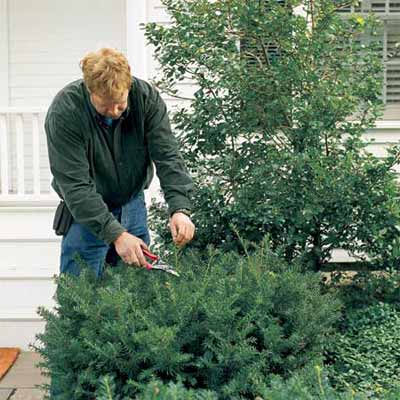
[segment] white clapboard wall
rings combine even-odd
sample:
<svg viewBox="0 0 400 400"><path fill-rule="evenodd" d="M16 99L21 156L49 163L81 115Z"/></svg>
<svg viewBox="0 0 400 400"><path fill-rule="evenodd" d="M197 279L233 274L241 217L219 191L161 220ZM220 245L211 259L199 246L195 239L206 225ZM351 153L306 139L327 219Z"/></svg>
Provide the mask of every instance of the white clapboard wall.
<svg viewBox="0 0 400 400"><path fill-rule="evenodd" d="M67 83L80 77L79 61L85 53L102 46L116 47L124 51L126 47L126 37L125 1L121 0L70 0L66 3L59 0L40 0L33 2L26 0L9 0L8 4L9 20L9 64L10 106L47 106L56 93Z"/></svg>
<svg viewBox="0 0 400 400"><path fill-rule="evenodd" d="M0 207L0 347L18 346L27 349L29 344L34 342L35 334L39 332L44 328L44 324L37 315L36 311L38 306L43 305L50 309L53 305L52 297L55 289L52 277L58 270L59 249L60 245L59 238L54 235L51 229L51 222L55 207L4 207Z"/></svg>

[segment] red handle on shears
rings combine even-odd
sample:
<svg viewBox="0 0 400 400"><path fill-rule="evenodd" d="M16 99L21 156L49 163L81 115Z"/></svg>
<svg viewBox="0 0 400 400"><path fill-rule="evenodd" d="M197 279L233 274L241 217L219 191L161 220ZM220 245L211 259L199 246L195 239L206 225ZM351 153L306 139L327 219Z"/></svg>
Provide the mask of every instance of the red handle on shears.
<svg viewBox="0 0 400 400"><path fill-rule="evenodd" d="M156 262L159 258L158 256L154 254L142 247L142 251L145 256L154 262L155 260ZM147 269L149 270L153 268L152 264L151 263L147 263L146 266Z"/></svg>

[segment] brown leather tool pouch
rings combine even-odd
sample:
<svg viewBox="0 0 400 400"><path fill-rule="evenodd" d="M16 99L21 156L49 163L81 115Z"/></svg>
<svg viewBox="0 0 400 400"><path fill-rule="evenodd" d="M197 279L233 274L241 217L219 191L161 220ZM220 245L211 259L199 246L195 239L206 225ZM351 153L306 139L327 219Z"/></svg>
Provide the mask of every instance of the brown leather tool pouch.
<svg viewBox="0 0 400 400"><path fill-rule="evenodd" d="M73 218L64 201L61 201L56 210L53 222L53 228L55 232L56 235L61 236L65 235L68 231L73 222Z"/></svg>

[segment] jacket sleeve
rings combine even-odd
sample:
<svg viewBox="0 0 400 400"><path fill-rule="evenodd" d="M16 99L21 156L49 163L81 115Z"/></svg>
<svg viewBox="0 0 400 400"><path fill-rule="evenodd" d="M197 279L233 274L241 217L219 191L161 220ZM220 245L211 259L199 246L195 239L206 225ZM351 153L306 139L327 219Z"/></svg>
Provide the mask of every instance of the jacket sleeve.
<svg viewBox="0 0 400 400"><path fill-rule="evenodd" d="M156 166L156 170L164 196L169 208L170 213L182 208L191 209L191 205L190 196L193 189L193 182L185 166L181 155L178 149L178 144L176 139L172 133L166 106L158 92L153 88L151 88L149 97L145 104L145 131L149 147L150 157Z"/></svg>
<svg viewBox="0 0 400 400"><path fill-rule="evenodd" d="M110 244L126 229L117 221L104 202L101 195L96 192L95 183L90 175L84 139L81 132L69 122L67 123L65 115L60 113L51 112L46 116L45 128L48 145L48 152L51 172L65 202L75 221L87 227L97 238Z"/></svg>

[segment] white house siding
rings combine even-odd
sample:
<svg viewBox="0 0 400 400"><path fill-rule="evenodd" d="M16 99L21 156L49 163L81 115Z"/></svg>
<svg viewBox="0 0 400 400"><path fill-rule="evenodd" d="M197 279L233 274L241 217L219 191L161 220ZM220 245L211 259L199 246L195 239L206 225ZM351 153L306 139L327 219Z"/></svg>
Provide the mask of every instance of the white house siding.
<svg viewBox="0 0 400 400"><path fill-rule="evenodd" d="M9 65L8 56L8 0L0 0L0 106L8 105L8 91L9 89L8 84L9 78L8 69Z"/></svg>
<svg viewBox="0 0 400 400"><path fill-rule="evenodd" d="M125 51L126 47L125 26L125 0L71 0L67 2L60 0L39 0L34 2L25 0L9 0L9 68L10 106L47 106L56 93L67 83L80 77L79 61L85 53L104 45L115 47Z"/></svg>
<svg viewBox="0 0 400 400"><path fill-rule="evenodd" d="M58 271L60 242L51 229L51 224L54 211L54 207L0 207L0 346L19 346L27 350L29 343L33 343L35 334L43 329L44 325L36 313L37 306L43 305L49 308L53 306L52 298L55 288L52 278Z"/></svg>
<svg viewBox="0 0 400 400"><path fill-rule="evenodd" d="M395 145L400 145L400 117L399 120L378 121L375 129L369 131L364 134L364 138L370 143L367 148L372 154L378 157L385 157L387 154L387 149ZM396 165L392 170L396 171L399 183L400 183L400 165Z"/></svg>

